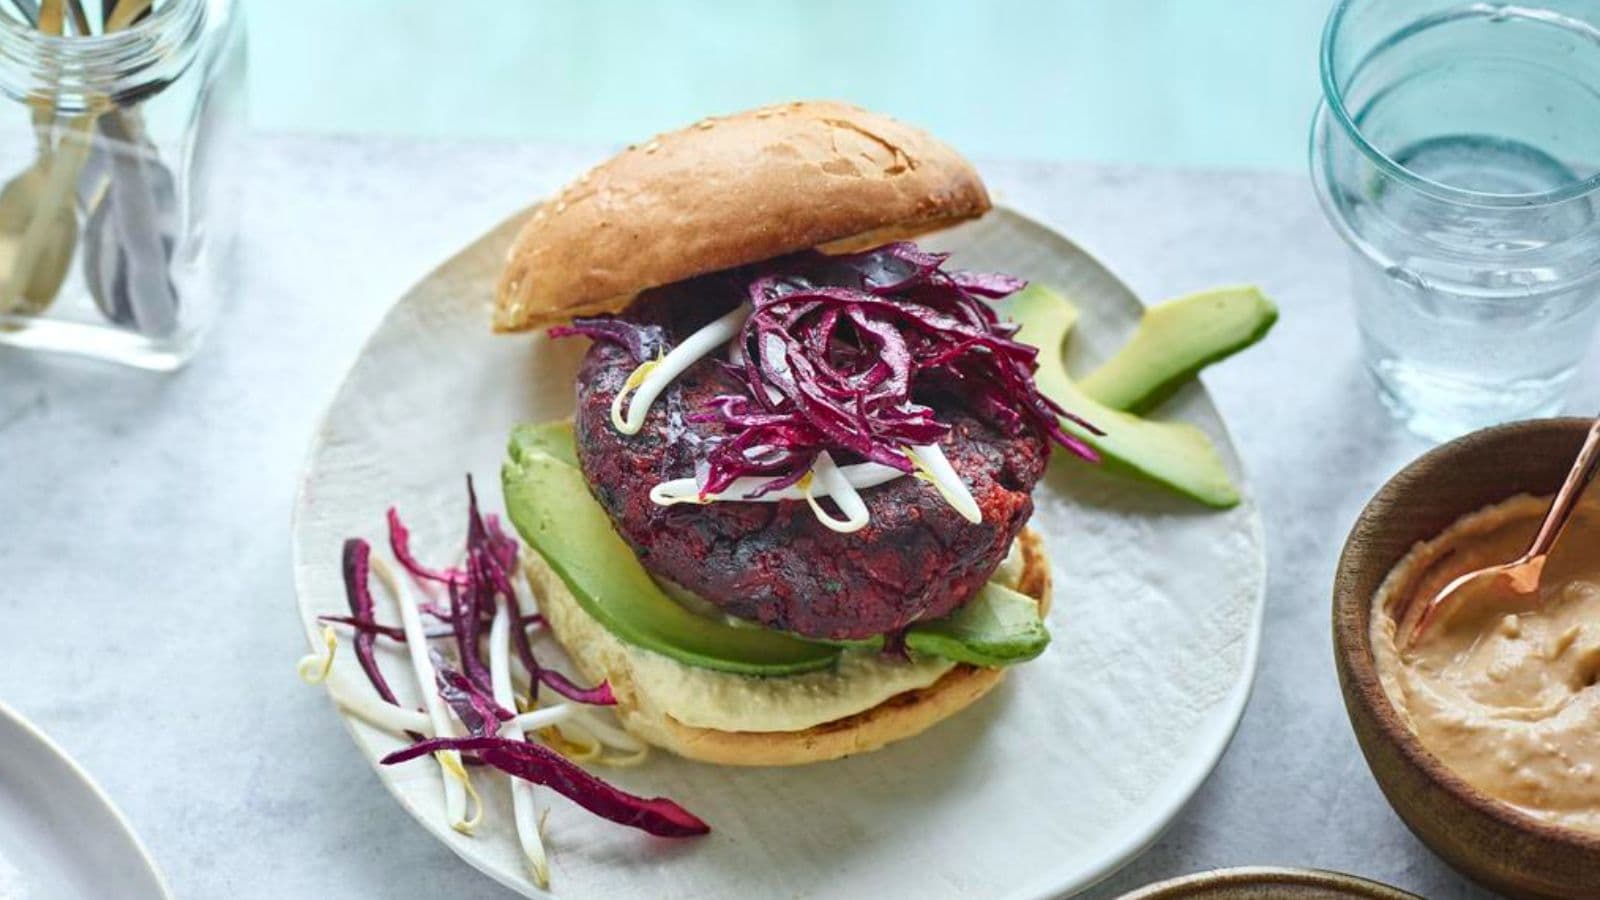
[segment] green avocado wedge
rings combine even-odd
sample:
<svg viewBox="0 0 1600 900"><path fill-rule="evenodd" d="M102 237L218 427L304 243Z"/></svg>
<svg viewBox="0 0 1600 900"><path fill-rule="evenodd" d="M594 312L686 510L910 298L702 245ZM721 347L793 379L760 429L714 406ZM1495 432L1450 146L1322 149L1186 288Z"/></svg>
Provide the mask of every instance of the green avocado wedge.
<svg viewBox="0 0 1600 900"><path fill-rule="evenodd" d="M1145 412L1167 398L1202 369L1263 339L1279 317L1276 306L1255 286L1231 286L1202 291L1156 305L1146 311L1131 338L1116 355L1078 382L1083 393L1107 407L1137 414Z"/></svg>
<svg viewBox="0 0 1600 900"><path fill-rule="evenodd" d="M1091 398L1067 375L1061 351L1079 313L1066 299L1036 284L1004 302L1001 310L1021 326L1016 340L1041 348L1036 381L1041 391L1066 409L1071 410L1105 432L1098 436L1063 418L1061 426L1102 454L1104 465L1143 477L1214 508L1231 508L1241 499L1213 445L1204 433L1190 424L1151 421L1111 408Z"/></svg>
<svg viewBox="0 0 1600 900"><path fill-rule="evenodd" d="M730 624L696 614L672 599L658 586L617 533L603 508L593 499L576 462L571 422L519 426L512 434L502 480L508 514L519 533L562 579L584 610L622 640L692 666L747 675L782 676L829 668L845 648L880 649L883 639L833 643L813 641L780 632ZM956 613L914 626L907 631L907 646L914 652L985 666L1004 666L1035 658L1050 640L1034 599L991 582Z"/></svg>
<svg viewBox="0 0 1600 900"><path fill-rule="evenodd" d="M690 666L749 675L772 676L790 675L832 667L841 650L773 631L735 627L692 613L665 595L614 529L603 508L592 499L580 470L571 461L572 436L570 424L554 425L521 426L513 432L502 477L507 512L518 532L548 563L573 593L582 608L622 641L661 653Z"/></svg>
<svg viewBox="0 0 1600 900"><path fill-rule="evenodd" d="M573 468L579 467L577 456L573 424L569 419L535 424L524 424L515 428L511 436L508 454L514 464L524 454L530 452L542 452Z"/></svg>
<svg viewBox="0 0 1600 900"><path fill-rule="evenodd" d="M906 634L906 645L911 651L981 666L1006 666L1036 658L1049 643L1050 636L1040 617L1038 603L1032 598L991 581L968 603L946 617L913 626Z"/></svg>

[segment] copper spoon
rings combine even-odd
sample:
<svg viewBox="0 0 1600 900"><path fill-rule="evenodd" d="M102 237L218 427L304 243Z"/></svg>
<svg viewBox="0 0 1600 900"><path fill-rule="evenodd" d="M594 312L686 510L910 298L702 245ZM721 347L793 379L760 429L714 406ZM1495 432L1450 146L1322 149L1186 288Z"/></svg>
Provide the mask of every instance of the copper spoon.
<svg viewBox="0 0 1600 900"><path fill-rule="evenodd" d="M1600 467L1600 418L1590 426L1584 442L1563 484L1553 500L1529 549L1514 561L1468 572L1454 579L1432 597L1408 633L1406 644L1408 648L1415 645L1429 625L1436 621L1445 606L1464 592L1468 585L1493 586L1507 592L1503 595L1533 607L1538 601L1541 576L1549 554L1572 515L1580 498Z"/></svg>

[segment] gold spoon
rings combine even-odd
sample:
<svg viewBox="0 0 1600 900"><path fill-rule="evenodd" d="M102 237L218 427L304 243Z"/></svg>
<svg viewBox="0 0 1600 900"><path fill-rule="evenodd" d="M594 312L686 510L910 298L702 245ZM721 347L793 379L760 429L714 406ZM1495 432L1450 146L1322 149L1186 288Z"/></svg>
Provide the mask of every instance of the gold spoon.
<svg viewBox="0 0 1600 900"><path fill-rule="evenodd" d="M53 155L44 150L35 162L0 188L0 271L10 272L0 293L0 312L38 313L48 307L64 282L78 237L78 222L70 205L50 202L55 195L51 175Z"/></svg>
<svg viewBox="0 0 1600 900"><path fill-rule="evenodd" d="M15 312L34 314L48 308L63 284L81 234L73 202L76 184L92 148L92 132L100 111L93 111L69 120L58 146L52 149L46 133L52 110L42 99L33 102L35 127L41 137L37 161L0 189L0 272L6 273L0 284L0 314ZM44 34L62 36L69 15L79 36L92 34L80 0L43 0L37 7L35 25ZM153 0L129 0L112 4L105 12L101 30L107 34L130 27L153 7Z"/></svg>
<svg viewBox="0 0 1600 900"><path fill-rule="evenodd" d="M72 204L66 199L78 167L72 163L80 154L76 151L57 153L51 149L47 132L50 116L49 108L40 102L34 104L33 117L40 144L35 162L0 188L0 270L7 273L0 287L0 313L19 312L32 315L48 307L64 282L78 238L78 222ZM59 36L64 32L65 9L62 0L46 0L39 6L37 28L44 33Z"/></svg>
<svg viewBox="0 0 1600 900"><path fill-rule="evenodd" d="M1585 440L1563 484L1553 500L1529 549L1521 556L1511 562L1490 566L1466 573L1454 579L1432 597L1415 621L1407 636L1406 648L1414 646L1429 626L1438 620L1447 605L1460 602L1467 595L1486 596L1491 590L1500 592L1499 596L1523 607L1536 607L1540 599L1540 580L1550 552L1572 515L1580 498L1600 467L1600 418L1590 426Z"/></svg>

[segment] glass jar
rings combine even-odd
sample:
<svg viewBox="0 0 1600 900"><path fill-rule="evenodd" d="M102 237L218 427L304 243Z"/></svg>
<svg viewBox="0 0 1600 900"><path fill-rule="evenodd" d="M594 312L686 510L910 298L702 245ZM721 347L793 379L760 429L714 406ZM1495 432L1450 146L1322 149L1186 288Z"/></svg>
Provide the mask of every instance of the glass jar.
<svg viewBox="0 0 1600 900"><path fill-rule="evenodd" d="M1325 212L1349 246L1355 311L1368 366L1387 405L1415 432L1439 440L1504 421L1559 413L1600 320L1600 4L1592 0L1531 0L1515 5L1455 0L1341 0L1333 10L1323 38L1321 64L1324 98L1313 123L1310 171Z"/></svg>
<svg viewBox="0 0 1600 900"><path fill-rule="evenodd" d="M43 0L36 16L29 16L30 2L0 4L0 327L0 344L81 354L150 369L177 369L194 354L226 295L238 222L238 172L244 108L245 44L242 14L233 0L76 0Z"/></svg>

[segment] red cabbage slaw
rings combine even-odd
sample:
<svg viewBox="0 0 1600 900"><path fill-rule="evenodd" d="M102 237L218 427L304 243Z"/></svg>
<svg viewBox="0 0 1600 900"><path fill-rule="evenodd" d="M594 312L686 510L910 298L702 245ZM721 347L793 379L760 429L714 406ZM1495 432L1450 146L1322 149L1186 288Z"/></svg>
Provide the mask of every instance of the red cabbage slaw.
<svg viewBox="0 0 1600 900"><path fill-rule="evenodd" d="M719 396L686 418L720 427L702 446L696 476L701 498L722 492L743 476L766 478L748 500L800 483L825 451L837 459L874 462L911 475L917 468L908 448L936 444L950 429L931 409L913 399L919 388L952 392L1010 435L1034 430L1087 460L1098 460L1096 452L1061 427L1062 416L1097 434L1096 428L1042 394L1033 382L1038 349L1012 340L1017 326L1002 323L990 302L1020 290L1027 283L1007 275L944 269L948 254L926 252L906 241L855 254L832 256L812 251L774 260L734 272L751 310L738 335L730 367L744 390ZM659 328L612 317L592 317L549 330L554 337L577 334L621 345L641 364L665 345Z"/></svg>
<svg viewBox="0 0 1600 900"><path fill-rule="evenodd" d="M482 515L469 477L466 551L460 565L440 569L423 564L411 552L409 532L394 508L388 511L389 541L395 559L413 580L441 587L449 603L414 601L422 616L434 691L466 735L404 729L414 743L380 760L385 766L444 751L460 752L463 764L489 766L521 779L553 789L598 816L660 836L679 837L708 833L708 825L669 799L639 797L614 788L558 752L522 736L522 728L504 734L501 727L517 718L517 713L497 700L482 646L499 607L511 617L509 642L529 675L527 696L515 702L537 712L523 716L530 719L565 710L536 707L541 685L576 705L603 706L616 704L608 682L585 688L536 660L528 630L544 624L537 614L525 615L519 607L516 585L520 544L505 531L496 515ZM407 630L378 622L370 582L375 563L369 543L354 537L344 543L342 567L350 615L319 616L321 622L353 630L356 659L368 682L384 703L403 709L379 664L374 647L378 638L406 644ZM421 728L425 718L409 709Z"/></svg>

